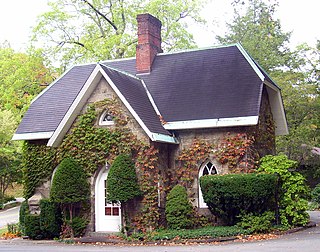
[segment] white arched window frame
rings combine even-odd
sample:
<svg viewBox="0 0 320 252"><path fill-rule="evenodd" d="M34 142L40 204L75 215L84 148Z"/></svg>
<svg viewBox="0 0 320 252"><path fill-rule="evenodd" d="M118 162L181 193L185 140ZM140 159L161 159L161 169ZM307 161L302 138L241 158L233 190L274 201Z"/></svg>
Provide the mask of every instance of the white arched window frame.
<svg viewBox="0 0 320 252"><path fill-rule="evenodd" d="M217 165L215 162L209 161L207 161L200 167L198 177L199 199L199 208L208 208L207 204L204 201L200 185L200 177L201 177L205 175L213 175L218 174Z"/></svg>
<svg viewBox="0 0 320 252"><path fill-rule="evenodd" d="M114 116L111 114L107 111L107 110L103 112L100 117L99 121L99 125L114 125Z"/></svg>

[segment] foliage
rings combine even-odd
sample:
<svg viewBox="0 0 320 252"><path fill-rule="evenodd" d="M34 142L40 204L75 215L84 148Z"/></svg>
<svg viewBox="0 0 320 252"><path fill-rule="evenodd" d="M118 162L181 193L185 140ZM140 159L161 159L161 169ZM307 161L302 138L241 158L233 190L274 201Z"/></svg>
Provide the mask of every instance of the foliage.
<svg viewBox="0 0 320 252"><path fill-rule="evenodd" d="M228 28L228 32L223 36L217 36L218 41L223 44L240 42L242 45L261 66L268 72L286 64L289 60L290 54L288 46L290 35L290 33L286 33L282 31L280 21L274 17L274 14L278 5L277 3L273 4L268 4L264 1L260 0L248 1L248 5L235 5L234 14L234 18L232 22L227 24ZM243 14L242 8L246 8Z"/></svg>
<svg viewBox="0 0 320 252"><path fill-rule="evenodd" d="M50 10L39 17L38 24L34 29L34 34L33 41L37 42L41 41L46 55L54 62L61 62L63 66L80 62L97 61L134 56L137 41L136 34L136 15L142 13L149 13L156 16L163 22L162 37L164 48L167 51L174 49L190 48L195 46L192 35L187 32L187 26L186 19L191 19L199 23L205 22L200 17L200 11L203 1L199 0L178 0L174 2L167 1L151 0L112 1L102 0L90 1L84 0L80 1L68 0L49 1Z"/></svg>
<svg viewBox="0 0 320 252"><path fill-rule="evenodd" d="M116 157L110 168L107 179L107 196L108 200L112 202L116 202L120 201L122 203L126 202L141 194L139 187L135 170L134 164L129 156L125 154L121 154Z"/></svg>
<svg viewBox="0 0 320 252"><path fill-rule="evenodd" d="M194 180L198 175L198 171L199 163L208 158L214 151L213 146L207 142L195 138L192 143L192 145L188 148L184 149L178 157L179 162L180 161L178 170L177 168L173 177L175 178L176 182L188 188L191 186Z"/></svg>
<svg viewBox="0 0 320 252"><path fill-rule="evenodd" d="M250 174L230 174L224 175L204 176L200 178L200 184L204 200L207 204L211 212L216 216L220 218L229 225L235 224L239 215L242 211L245 213L262 213L266 211L275 208L275 191L277 187L277 178L275 175L263 174L256 174L252 173Z"/></svg>
<svg viewBox="0 0 320 252"><path fill-rule="evenodd" d="M19 143L12 143L11 138L15 128L17 124L17 120L15 116L11 111L7 110L0 110L0 203L4 200L5 193L10 185L15 182L21 181L20 159Z"/></svg>
<svg viewBox="0 0 320 252"><path fill-rule="evenodd" d="M25 112L31 101L47 84L53 80L52 76L48 69L43 65L43 58L40 51L34 50L34 52L26 54L24 53L17 53L7 45L0 45L0 110L10 110L15 115L21 116Z"/></svg>
<svg viewBox="0 0 320 252"><path fill-rule="evenodd" d="M53 239L51 238L59 237L62 220L61 211L57 204L53 202L48 199L42 199L40 202L40 227L43 237L46 238Z"/></svg>
<svg viewBox="0 0 320 252"><path fill-rule="evenodd" d="M79 237L83 235L87 226L89 223L89 221L85 218L78 216L77 216L73 218L72 223L69 223L74 233L75 238L76 237Z"/></svg>
<svg viewBox="0 0 320 252"><path fill-rule="evenodd" d="M317 203L320 204L320 184L319 184L312 190L311 194L312 198L312 201Z"/></svg>
<svg viewBox="0 0 320 252"><path fill-rule="evenodd" d="M25 235L32 239L38 240L43 238L43 237L40 225L40 216L38 215L32 215L28 213L25 216Z"/></svg>
<svg viewBox="0 0 320 252"><path fill-rule="evenodd" d="M275 220L275 213L271 211L267 211L262 214L257 215L257 214L250 213L242 215L239 216L240 220L237 224L237 226L247 230L251 233L265 233L270 232L274 224Z"/></svg>
<svg viewBox="0 0 320 252"><path fill-rule="evenodd" d="M55 149L48 147L44 145L36 144L25 142L23 147L22 154L23 152L22 159L22 163L24 191L24 197L28 199L33 195L35 188L48 179L49 179L56 165L55 159L56 151Z"/></svg>
<svg viewBox="0 0 320 252"><path fill-rule="evenodd" d="M305 184L305 180L303 176L299 173L294 170L297 168L297 162L289 159L284 155L275 156L267 155L261 159L261 163L258 170L261 172L266 172L270 174L276 174L279 176L281 185L279 207L280 205L280 214L281 224L284 226L289 226L305 225L308 221L308 214L306 213L307 205L308 188Z"/></svg>
<svg viewBox="0 0 320 252"><path fill-rule="evenodd" d="M195 229L166 229L149 232L145 234L137 233L133 234L129 239L136 239L150 241L159 241L172 240L195 239L199 239L203 238L204 239L224 237L230 237L234 236L250 234L249 231L236 226L206 226L206 227Z"/></svg>
<svg viewBox="0 0 320 252"><path fill-rule="evenodd" d="M64 158L58 167L55 173L52 181L52 185L50 191L50 197L53 202L60 204L62 208L65 215L65 220L68 214L68 216L71 224L75 213L76 208L79 208L79 205L89 199L90 192L86 174L82 168L73 158Z"/></svg>
<svg viewBox="0 0 320 252"><path fill-rule="evenodd" d="M183 229L192 227L193 223L193 211L192 204L189 202L186 188L180 185L175 185L172 189L167 196L166 206L165 210L168 227L172 229Z"/></svg>
<svg viewBox="0 0 320 252"><path fill-rule="evenodd" d="M19 221L20 229L23 234L25 234L25 228L26 224L25 221L25 217L28 213L29 209L28 210L28 205L27 201L23 201L20 206L19 213Z"/></svg>
<svg viewBox="0 0 320 252"><path fill-rule="evenodd" d="M70 158L65 158L59 165L54 175L50 192L50 198L55 202L64 204L81 202L88 199L89 191L89 187L86 174L83 170L74 159Z"/></svg>
<svg viewBox="0 0 320 252"><path fill-rule="evenodd" d="M144 232L153 230L158 227L159 223L160 215L158 204L158 189L163 190L163 188L159 188L158 185L159 175L157 171L158 151L154 146L142 146L137 155L136 166L139 173L139 182L141 191L143 192L142 207L140 211L140 215L137 215L135 219L135 225L137 229Z"/></svg>
<svg viewBox="0 0 320 252"><path fill-rule="evenodd" d="M219 145L217 149L216 153L215 153L220 163L223 164L228 163L228 166L231 172L247 172L252 171L255 167L255 161L249 157L251 147L254 141L244 133L240 133L235 135L228 134L224 136Z"/></svg>

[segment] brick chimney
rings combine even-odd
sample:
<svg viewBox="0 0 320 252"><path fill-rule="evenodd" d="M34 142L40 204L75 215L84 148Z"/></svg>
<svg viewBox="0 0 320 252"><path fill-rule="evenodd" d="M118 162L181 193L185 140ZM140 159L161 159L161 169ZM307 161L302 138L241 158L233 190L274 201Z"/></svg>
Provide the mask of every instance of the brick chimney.
<svg viewBox="0 0 320 252"><path fill-rule="evenodd" d="M138 28L138 44L136 48L136 67L137 73L150 73L152 68L152 64L157 54L162 52L161 45L161 27L162 25L160 20L149 14L140 14L137 16Z"/></svg>

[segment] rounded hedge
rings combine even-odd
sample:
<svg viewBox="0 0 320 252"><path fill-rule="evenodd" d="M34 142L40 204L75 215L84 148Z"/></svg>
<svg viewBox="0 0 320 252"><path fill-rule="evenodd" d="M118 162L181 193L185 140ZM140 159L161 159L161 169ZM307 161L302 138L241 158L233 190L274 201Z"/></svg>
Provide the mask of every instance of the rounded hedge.
<svg viewBox="0 0 320 252"><path fill-rule="evenodd" d="M60 164L57 169L54 175L50 192L50 196L53 201L59 203L66 204L70 204L80 202L87 200L90 194L88 180L87 182L87 177L84 171L78 163L74 159L70 158L65 158Z"/></svg>
<svg viewBox="0 0 320 252"><path fill-rule="evenodd" d="M210 211L216 216L222 219L227 225L234 225L237 221L240 213L255 213L260 214L269 210L274 211L276 207L276 192L278 185L277 176L272 174L234 174L207 176L200 177L200 184L204 199L208 206Z"/></svg>
<svg viewBox="0 0 320 252"><path fill-rule="evenodd" d="M110 168L107 179L107 197L109 201L114 202L126 202L131 199L137 196L141 195L141 193L138 182L134 164L129 156L125 154L121 154L116 157Z"/></svg>
<svg viewBox="0 0 320 252"><path fill-rule="evenodd" d="M192 204L189 202L186 188L180 185L176 185L172 189L167 196L166 207L165 211L168 227L174 229L180 229L191 228L193 224L193 209Z"/></svg>

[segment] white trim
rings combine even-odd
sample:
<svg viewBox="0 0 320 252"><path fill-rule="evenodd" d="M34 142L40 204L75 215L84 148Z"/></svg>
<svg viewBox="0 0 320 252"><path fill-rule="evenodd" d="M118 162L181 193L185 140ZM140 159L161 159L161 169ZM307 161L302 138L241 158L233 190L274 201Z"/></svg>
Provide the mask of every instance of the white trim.
<svg viewBox="0 0 320 252"><path fill-rule="evenodd" d="M143 85L149 99L155 111L158 116L161 116L160 112L157 106L156 105L154 100L151 94L147 88L146 84L145 84L144 80L141 79L141 81Z"/></svg>
<svg viewBox="0 0 320 252"><path fill-rule="evenodd" d="M275 124L275 133L277 136L280 135L285 135L289 133L286 117L284 108L283 104L280 90L270 83L266 81L263 83L267 86L266 87L268 93L271 110Z"/></svg>
<svg viewBox="0 0 320 252"><path fill-rule="evenodd" d="M54 131L50 132L44 132L30 133L14 134L12 138L12 140L35 140L44 139L48 139L53 135Z"/></svg>
<svg viewBox="0 0 320 252"><path fill-rule="evenodd" d="M151 140L157 142L171 143L175 144L179 144L179 143L175 137L167 135L156 133L152 133L152 137Z"/></svg>
<svg viewBox="0 0 320 252"><path fill-rule="evenodd" d="M202 164L198 172L198 193L199 191L198 200L198 207L201 208L208 208L207 204L204 201L203 196L200 185L200 177L202 177L201 173L202 175L204 168L208 165L206 164L211 163L213 166L216 172L217 173L212 176L220 174L217 167L221 168L221 164L220 164L216 161L212 161L209 159Z"/></svg>
<svg viewBox="0 0 320 252"><path fill-rule="evenodd" d="M237 44L235 44L236 46L243 55L253 69L262 81L266 80L265 79L265 77L256 64L245 50L238 42Z"/></svg>
<svg viewBox="0 0 320 252"><path fill-rule="evenodd" d="M111 121L104 121L104 119L107 114L112 115L108 113L108 110L105 110L101 115L99 119L99 125L104 126L109 126L114 125L114 121L113 120Z"/></svg>
<svg viewBox="0 0 320 252"><path fill-rule="evenodd" d="M168 122L164 124L164 128L168 130L188 129L207 128L229 127L234 126L244 126L257 125L258 121L258 116L250 116L246 117L240 117L226 118L210 119L196 120L182 121Z"/></svg>
<svg viewBox="0 0 320 252"><path fill-rule="evenodd" d="M91 74L82 88L70 107L65 115L59 124L57 128L52 136L49 140L47 145L50 146L54 146L54 147L58 146L67 132L71 126L73 122L89 97L96 85L98 83L101 77L102 76L98 74L100 69L97 65L93 70Z"/></svg>

